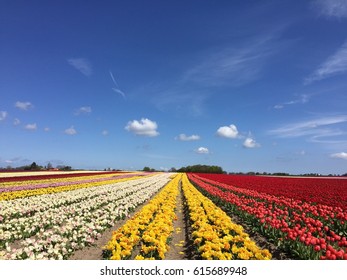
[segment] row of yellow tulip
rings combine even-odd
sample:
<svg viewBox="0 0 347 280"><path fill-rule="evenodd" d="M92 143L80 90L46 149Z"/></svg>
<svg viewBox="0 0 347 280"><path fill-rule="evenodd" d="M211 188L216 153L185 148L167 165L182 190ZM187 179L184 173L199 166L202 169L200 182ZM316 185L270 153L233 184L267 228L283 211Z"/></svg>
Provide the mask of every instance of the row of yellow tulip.
<svg viewBox="0 0 347 280"><path fill-rule="evenodd" d="M120 228L114 232L110 241L104 246L103 254L104 258L114 260L127 259L131 257L134 248L138 244L142 245L139 254L134 258L139 260L144 259L164 259L168 248L167 242L173 231L173 221L175 217L175 210L177 198L179 192L178 188L180 179L182 175L178 174L166 185L162 191L151 200L148 204L143 207L141 211Z"/></svg>
<svg viewBox="0 0 347 280"><path fill-rule="evenodd" d="M0 201L5 200L9 200L26 197L39 195L56 193L68 191L75 190L83 188L87 188L92 187L99 186L132 180L140 178L144 176L134 176L132 177L120 178L111 180L91 182L79 183L74 184L65 186L50 187L33 189L26 190L26 189L22 190L7 192L0 193Z"/></svg>
<svg viewBox="0 0 347 280"><path fill-rule="evenodd" d="M123 172L121 173L99 174L95 173L95 175L90 175L86 176L82 174L80 176L68 177L56 178L42 179L38 179L36 175L34 180L30 180L20 181L15 180L8 182L1 182L0 188L18 186L25 186L29 184L31 185L40 184L53 184L63 182L65 183L86 180L100 179L105 178L105 179L110 178L114 178L120 176L128 175L133 174L134 176L138 174L140 174L140 172ZM19 175L18 178L20 178Z"/></svg>
<svg viewBox="0 0 347 280"><path fill-rule="evenodd" d="M232 222L231 218L211 201L200 193L189 181L185 173L182 178L182 188L188 207L192 230L192 235L198 254L204 259L217 259L221 260L242 259L271 259L271 253L266 249L262 250L249 238L248 234L243 231L243 227Z"/></svg>

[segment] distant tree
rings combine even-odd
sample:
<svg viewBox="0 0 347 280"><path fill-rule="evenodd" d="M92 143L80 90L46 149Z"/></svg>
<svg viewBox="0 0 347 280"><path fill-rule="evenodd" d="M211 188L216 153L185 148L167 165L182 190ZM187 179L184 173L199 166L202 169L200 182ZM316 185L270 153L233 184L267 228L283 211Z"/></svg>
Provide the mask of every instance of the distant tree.
<svg viewBox="0 0 347 280"><path fill-rule="evenodd" d="M205 173L216 173L220 174L224 173L223 169L221 167L217 166L202 165L198 164L200 165L186 166L188 167L182 167L176 171L181 172L188 172Z"/></svg>
<svg viewBox="0 0 347 280"><path fill-rule="evenodd" d="M143 168L143 171L148 172L152 171L151 170L150 168L146 166L146 167Z"/></svg>
<svg viewBox="0 0 347 280"><path fill-rule="evenodd" d="M62 171L71 171L72 169L72 167L70 166L61 165L57 166L58 169Z"/></svg>
<svg viewBox="0 0 347 280"><path fill-rule="evenodd" d="M277 176L289 176L290 174L289 173L281 172L275 172L277 173L273 173L272 175Z"/></svg>
<svg viewBox="0 0 347 280"><path fill-rule="evenodd" d="M49 161L46 168L48 169L52 169L53 167L53 166Z"/></svg>
<svg viewBox="0 0 347 280"><path fill-rule="evenodd" d="M72 169L72 167L70 166L66 166L62 169L65 171L71 171Z"/></svg>
<svg viewBox="0 0 347 280"><path fill-rule="evenodd" d="M42 168L35 163L37 162L33 162L30 166L30 170L38 170Z"/></svg>

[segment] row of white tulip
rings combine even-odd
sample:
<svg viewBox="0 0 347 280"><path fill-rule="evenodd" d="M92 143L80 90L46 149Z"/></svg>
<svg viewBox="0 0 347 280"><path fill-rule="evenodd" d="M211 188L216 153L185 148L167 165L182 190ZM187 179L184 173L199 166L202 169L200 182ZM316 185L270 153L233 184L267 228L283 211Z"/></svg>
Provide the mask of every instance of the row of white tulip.
<svg viewBox="0 0 347 280"><path fill-rule="evenodd" d="M44 194L36 196L31 196L18 199L4 201L0 201L0 221L5 221L9 219L32 216L37 212L42 212L54 207L60 207L63 205L74 204L80 201L84 201L86 197L92 198L93 196L106 195L114 191L115 188L127 189L127 188L137 184L142 185L147 185L152 184L152 181L157 179L152 178L152 177L147 177L139 178L133 181L129 177L129 181L124 181L116 183L106 184L101 186L96 182L91 184L95 187L81 188L69 191Z"/></svg>
<svg viewBox="0 0 347 280"><path fill-rule="evenodd" d="M5 249L0 253L4 259L67 259L74 251L89 245L93 244L103 231L114 224L116 220L128 216L130 210L147 200L160 189L169 181L169 174L162 174L156 176L110 185L84 189L84 197L80 190L62 193L52 194L45 198L55 202L51 204L51 208L47 208L47 202L44 198L37 200L38 197L31 197L31 199L35 198L38 208L41 209L44 204L44 211L37 211L27 217L23 217L10 219L6 219L0 230L1 239L5 241ZM61 200L72 197L75 197L66 204Z"/></svg>

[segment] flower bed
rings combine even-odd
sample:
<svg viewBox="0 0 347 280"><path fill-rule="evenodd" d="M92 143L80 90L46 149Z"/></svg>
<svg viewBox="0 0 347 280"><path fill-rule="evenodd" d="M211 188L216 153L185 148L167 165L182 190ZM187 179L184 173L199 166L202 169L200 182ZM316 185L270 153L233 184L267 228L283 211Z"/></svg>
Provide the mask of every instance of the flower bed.
<svg viewBox="0 0 347 280"><path fill-rule="evenodd" d="M26 184L11 186L4 187L0 188L0 200L10 200L14 199L27 197L31 196L62 192L74 190L82 188L87 188L91 187L98 186L120 182L139 178L144 175L133 173L129 175L124 175L113 177L107 176L106 178L102 178L96 177L76 181L76 180L53 179L46 183L37 184L37 181L27 181Z"/></svg>
<svg viewBox="0 0 347 280"><path fill-rule="evenodd" d="M200 193L189 181L186 175L183 175L182 182L182 188L188 207L191 226L193 230L192 235L197 252L204 259L216 259L220 260L243 259L256 259L260 260L267 259L271 259L271 255L268 250L262 250L249 238L248 234L244 232L242 226L232 222L231 218L211 201Z"/></svg>
<svg viewBox="0 0 347 280"><path fill-rule="evenodd" d="M0 226L0 257L7 259L67 259L74 251L93 244L103 231L114 224L116 220L124 218L138 205L146 201L169 181L169 173L153 176L125 181L116 183L100 185L94 183L94 187L83 187L67 192L61 192L29 197L6 201L0 201L0 218L2 222Z"/></svg>
<svg viewBox="0 0 347 280"><path fill-rule="evenodd" d="M343 177L319 177L315 178L295 177L282 177L260 176L235 175L219 174L204 174L200 173L198 177L207 179L244 189L248 189L262 193L266 193L270 195L281 196L311 203L314 202L320 204L336 207L340 207L345 210L347 210L347 179Z"/></svg>
<svg viewBox="0 0 347 280"><path fill-rule="evenodd" d="M263 193L248 189L239 188L218 182L195 175L189 175L189 179L200 187L209 194L216 199L216 202L229 209L229 211L237 215L259 232L295 257L301 259L347 259L347 244L346 239L347 233L346 214L341 208L305 202L284 197L279 197Z"/></svg>
<svg viewBox="0 0 347 280"><path fill-rule="evenodd" d="M134 250L138 245L141 247L139 252L135 259L164 259L168 248L168 242L173 229L173 220L175 217L175 213L176 201L178 193L178 186L181 175L176 175L165 187L162 191L155 196L148 204L122 227L115 231L110 241L105 246L103 252L104 258L114 260L129 259L132 255Z"/></svg>

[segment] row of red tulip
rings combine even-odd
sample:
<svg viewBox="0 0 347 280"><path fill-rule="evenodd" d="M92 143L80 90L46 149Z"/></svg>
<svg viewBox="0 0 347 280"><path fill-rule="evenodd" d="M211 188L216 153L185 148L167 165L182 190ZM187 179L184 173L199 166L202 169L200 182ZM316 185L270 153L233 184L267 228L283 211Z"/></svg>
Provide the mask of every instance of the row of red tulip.
<svg viewBox="0 0 347 280"><path fill-rule="evenodd" d="M219 174L199 174L199 176L204 178L209 179L230 185L232 185L264 193L296 199L303 201L312 202L332 206L338 206L347 211L347 178L341 177L291 177L258 176L237 175Z"/></svg>
<svg viewBox="0 0 347 280"><path fill-rule="evenodd" d="M294 256L301 259L347 259L347 244L346 237L347 229L345 221L345 213L331 213L324 212L324 216L320 216L318 211L314 213L314 207L320 207L320 205L312 205L312 211L307 211L308 207L308 203L282 197L281 198L252 190L238 188L211 180L203 179L199 176L190 174L189 179L209 194L227 204L230 210L258 229L258 231L275 241L279 246L288 251ZM303 204L307 205L304 207L298 207ZM330 209L327 205L326 209Z"/></svg>
<svg viewBox="0 0 347 280"><path fill-rule="evenodd" d="M305 215L309 213L311 216L318 217L328 222L332 219L339 219L343 226L347 220L347 211L340 207L332 206L304 201L284 196L278 196L269 194L246 188L236 187L232 185L214 181L215 180L208 179L203 175L199 174L199 178L210 184L219 184L217 185L234 193L234 194L239 195L246 196L252 199L257 199L261 201L267 202L271 202L271 205L267 206L271 208L273 203L276 203L277 208L276 210L281 212L281 208L278 208L278 206L285 207L289 207L289 209L295 209L299 212ZM289 213L283 212L284 215ZM299 218L302 218L301 214ZM335 224L335 220L333 221Z"/></svg>

